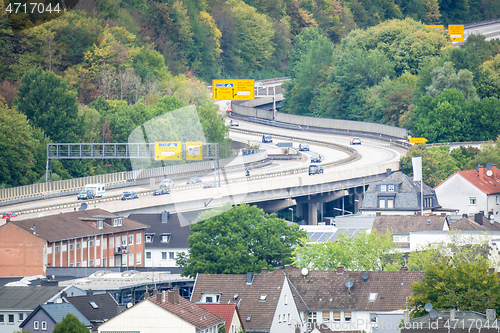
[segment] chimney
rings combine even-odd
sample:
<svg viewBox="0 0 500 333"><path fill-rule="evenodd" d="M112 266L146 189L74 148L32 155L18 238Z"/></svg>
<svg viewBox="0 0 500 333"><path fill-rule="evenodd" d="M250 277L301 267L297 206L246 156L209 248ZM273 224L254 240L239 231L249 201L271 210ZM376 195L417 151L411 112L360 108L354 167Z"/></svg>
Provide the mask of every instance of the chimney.
<svg viewBox="0 0 500 333"><path fill-rule="evenodd" d="M392 170L389 168L387 169L386 170L386 177L388 177L392 174Z"/></svg>
<svg viewBox="0 0 500 333"><path fill-rule="evenodd" d="M418 216L422 216L422 212L421 211L417 211L419 212L416 212L417 217Z"/></svg>
<svg viewBox="0 0 500 333"><path fill-rule="evenodd" d="M92 296L93 294L93 293L92 289L88 289L86 292L87 297L88 296Z"/></svg>
<svg viewBox="0 0 500 333"><path fill-rule="evenodd" d="M405 327L409 322L410 318L409 314L409 310L404 310L404 316L403 318Z"/></svg>
<svg viewBox="0 0 500 333"><path fill-rule="evenodd" d="M440 216L442 217L446 217L446 213L441 213Z"/></svg>
<svg viewBox="0 0 500 333"><path fill-rule="evenodd" d="M268 267L264 268L261 270L262 271L260 272L264 274L268 272L267 268Z"/></svg>
<svg viewBox="0 0 500 333"><path fill-rule="evenodd" d="M146 299L150 297L150 295L148 291L147 290L144 294L144 298Z"/></svg>
<svg viewBox="0 0 500 333"><path fill-rule="evenodd" d="M173 288L173 289L175 293L174 296L174 300L175 304L180 304L180 298L179 289L176 287Z"/></svg>
<svg viewBox="0 0 500 333"><path fill-rule="evenodd" d="M63 298L67 297L67 293L68 292L64 291L61 293L61 297Z"/></svg>
<svg viewBox="0 0 500 333"><path fill-rule="evenodd" d="M450 309L450 322L455 321L456 319L456 310L454 309Z"/></svg>
<svg viewBox="0 0 500 333"><path fill-rule="evenodd" d="M344 266L341 265L337 267L337 274L343 274L344 270Z"/></svg>
<svg viewBox="0 0 500 333"><path fill-rule="evenodd" d="M179 304L180 302L180 298L179 300L180 294L179 296L179 291L177 288L173 288L173 289L167 291L167 299L169 303L174 304Z"/></svg>
<svg viewBox="0 0 500 333"><path fill-rule="evenodd" d="M162 211L161 214L161 223L168 223L169 216L169 212L167 211Z"/></svg>
<svg viewBox="0 0 500 333"><path fill-rule="evenodd" d="M153 294L151 295L156 296L158 294L158 290L156 288L154 289L153 290Z"/></svg>
<svg viewBox="0 0 500 333"><path fill-rule="evenodd" d="M407 272L408 270L409 269L405 266L402 266L400 269L401 272Z"/></svg>
<svg viewBox="0 0 500 333"><path fill-rule="evenodd" d="M484 169L485 170L484 166L479 166L478 170L479 174L479 178L482 180L484 180L484 171L485 173Z"/></svg>
<svg viewBox="0 0 500 333"><path fill-rule="evenodd" d="M160 303L162 303L162 293L156 293L156 301ZM156 289L155 290L156 292Z"/></svg>
<svg viewBox="0 0 500 333"><path fill-rule="evenodd" d="M486 309L486 315L487 321L488 319L491 323L492 322L496 320L496 310L494 309Z"/></svg>
<svg viewBox="0 0 500 333"><path fill-rule="evenodd" d="M381 212L376 212L376 216L381 216Z"/></svg>
<svg viewBox="0 0 500 333"><path fill-rule="evenodd" d="M474 221L479 224L482 225L483 225L483 219L484 215L481 213L476 213L474 216Z"/></svg>

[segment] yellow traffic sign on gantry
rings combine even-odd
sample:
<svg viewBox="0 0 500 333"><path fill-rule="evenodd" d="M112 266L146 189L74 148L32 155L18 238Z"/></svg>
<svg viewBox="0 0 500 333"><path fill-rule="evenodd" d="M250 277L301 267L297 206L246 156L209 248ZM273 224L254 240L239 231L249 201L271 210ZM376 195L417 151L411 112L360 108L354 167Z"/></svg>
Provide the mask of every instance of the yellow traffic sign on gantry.
<svg viewBox="0 0 500 333"><path fill-rule="evenodd" d="M186 142L186 160L202 160L202 149L203 143L201 142Z"/></svg>
<svg viewBox="0 0 500 333"><path fill-rule="evenodd" d="M182 160L182 142L155 142L155 160Z"/></svg>
<svg viewBox="0 0 500 333"><path fill-rule="evenodd" d="M212 80L212 87L213 99L218 100L255 100L254 91L254 80Z"/></svg>
<svg viewBox="0 0 500 333"><path fill-rule="evenodd" d="M463 42L464 40L464 26L462 25L449 25L448 28L448 33L452 42Z"/></svg>
<svg viewBox="0 0 500 333"><path fill-rule="evenodd" d="M424 143L428 141L427 139L423 138L410 138L409 141L411 143Z"/></svg>
<svg viewBox="0 0 500 333"><path fill-rule="evenodd" d="M444 25L426 25L427 28L436 29L444 30Z"/></svg>

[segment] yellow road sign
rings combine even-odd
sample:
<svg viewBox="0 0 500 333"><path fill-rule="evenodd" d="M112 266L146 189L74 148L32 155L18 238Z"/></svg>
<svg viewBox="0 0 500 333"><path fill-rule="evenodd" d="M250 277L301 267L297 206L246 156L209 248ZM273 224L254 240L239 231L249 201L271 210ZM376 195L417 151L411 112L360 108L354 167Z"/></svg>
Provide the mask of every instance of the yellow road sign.
<svg viewBox="0 0 500 333"><path fill-rule="evenodd" d="M186 160L202 160L202 142L186 142Z"/></svg>
<svg viewBox="0 0 500 333"><path fill-rule="evenodd" d="M182 142L155 142L155 160L182 160Z"/></svg>
<svg viewBox="0 0 500 333"><path fill-rule="evenodd" d="M449 25L448 28L448 33L452 42L463 42L464 40L464 26L462 25Z"/></svg>
<svg viewBox="0 0 500 333"><path fill-rule="evenodd" d="M254 91L254 80L212 80L212 87L213 99L218 100L255 100Z"/></svg>
<svg viewBox="0 0 500 333"><path fill-rule="evenodd" d="M426 25L427 28L436 29L444 30L444 25Z"/></svg>
<svg viewBox="0 0 500 333"><path fill-rule="evenodd" d="M423 143L427 142L427 139L423 138L410 138L409 141L411 143Z"/></svg>

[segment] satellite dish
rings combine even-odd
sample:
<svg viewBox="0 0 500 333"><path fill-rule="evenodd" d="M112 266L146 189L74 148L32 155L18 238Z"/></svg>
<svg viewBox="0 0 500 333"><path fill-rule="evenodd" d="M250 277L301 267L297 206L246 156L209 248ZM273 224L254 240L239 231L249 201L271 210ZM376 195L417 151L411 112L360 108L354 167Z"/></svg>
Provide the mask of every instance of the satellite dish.
<svg viewBox="0 0 500 333"><path fill-rule="evenodd" d="M486 166L487 169L490 170L492 169L492 163L487 163Z"/></svg>
<svg viewBox="0 0 500 333"><path fill-rule="evenodd" d="M78 210L81 211L83 211L87 209L87 203L82 203Z"/></svg>
<svg viewBox="0 0 500 333"><path fill-rule="evenodd" d="M134 305L130 302L128 303L127 303L126 307L129 308L130 308Z"/></svg>
<svg viewBox="0 0 500 333"><path fill-rule="evenodd" d="M493 172L491 170L487 170L486 173L487 176L490 177L492 176Z"/></svg>
<svg viewBox="0 0 500 333"><path fill-rule="evenodd" d="M347 280L345 284L347 288L351 288L353 285L353 281L351 280Z"/></svg>
<svg viewBox="0 0 500 333"><path fill-rule="evenodd" d="M426 303L424 307L424 310L428 312L430 312L433 308L432 304L430 303Z"/></svg>
<svg viewBox="0 0 500 333"><path fill-rule="evenodd" d="M369 274L366 272L362 274L362 277L364 281L367 281L369 277Z"/></svg>
<svg viewBox="0 0 500 333"><path fill-rule="evenodd" d="M438 313L436 309L432 309L429 313L430 318L432 319L436 319L438 317Z"/></svg>
<svg viewBox="0 0 500 333"><path fill-rule="evenodd" d="M308 274L308 269L306 268L302 268L301 272L303 276L307 276Z"/></svg>

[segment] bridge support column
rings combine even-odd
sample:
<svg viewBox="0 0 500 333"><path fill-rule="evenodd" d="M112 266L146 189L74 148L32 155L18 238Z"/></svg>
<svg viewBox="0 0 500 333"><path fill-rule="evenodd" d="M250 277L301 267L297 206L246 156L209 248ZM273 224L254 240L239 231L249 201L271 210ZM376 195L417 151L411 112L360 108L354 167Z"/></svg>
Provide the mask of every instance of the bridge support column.
<svg viewBox="0 0 500 333"><path fill-rule="evenodd" d="M317 202L309 202L308 205L308 225L317 225L317 214L319 203Z"/></svg>

